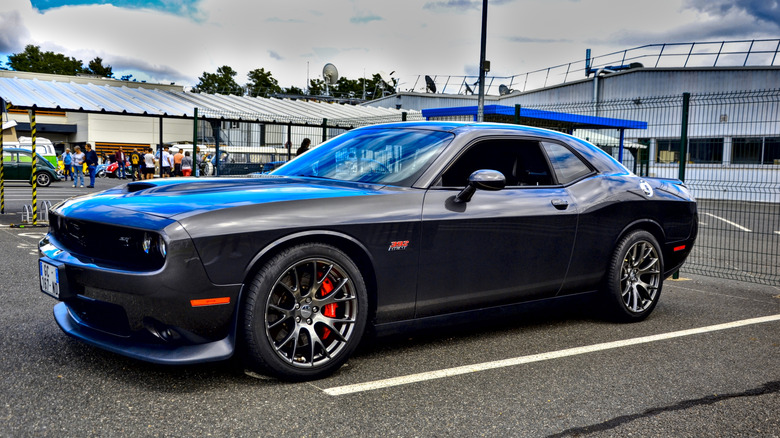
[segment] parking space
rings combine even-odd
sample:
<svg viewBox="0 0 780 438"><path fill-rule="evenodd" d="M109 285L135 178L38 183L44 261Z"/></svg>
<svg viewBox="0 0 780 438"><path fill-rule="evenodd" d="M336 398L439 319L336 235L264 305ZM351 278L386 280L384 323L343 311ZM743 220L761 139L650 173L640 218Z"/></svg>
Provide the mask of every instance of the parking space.
<svg viewBox="0 0 780 438"><path fill-rule="evenodd" d="M168 368L124 358L72 340L61 332L51 317L54 301L38 289L35 244L41 233L0 227L0 244L4 249L0 262L0 329L4 334L0 340L0 392L6 396L0 407L0 430L9 436L118 435L397 436L775 436L780 435L780 288L684 275L680 281L667 281L658 308L646 322L619 325L598 317L597 302L582 297L526 307L490 318L367 340L345 367L329 378L309 383L289 384L245 374L238 361ZM378 386L385 378L402 384Z"/></svg>

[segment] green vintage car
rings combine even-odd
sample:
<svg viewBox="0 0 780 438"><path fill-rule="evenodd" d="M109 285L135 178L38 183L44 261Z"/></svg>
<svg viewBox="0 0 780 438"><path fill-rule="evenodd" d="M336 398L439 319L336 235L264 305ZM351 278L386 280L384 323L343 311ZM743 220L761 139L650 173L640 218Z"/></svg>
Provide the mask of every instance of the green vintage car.
<svg viewBox="0 0 780 438"><path fill-rule="evenodd" d="M54 181L61 181L54 166L42 156L36 153L37 157L36 171L34 177L32 170L32 153L28 150L20 148L3 148L3 155L4 177L5 181L27 181L31 184L35 180L38 186L47 187Z"/></svg>

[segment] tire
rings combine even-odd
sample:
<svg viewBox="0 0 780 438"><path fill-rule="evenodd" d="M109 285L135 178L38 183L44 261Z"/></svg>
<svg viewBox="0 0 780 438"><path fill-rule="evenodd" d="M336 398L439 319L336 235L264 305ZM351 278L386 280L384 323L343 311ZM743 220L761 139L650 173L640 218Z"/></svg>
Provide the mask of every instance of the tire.
<svg viewBox="0 0 780 438"><path fill-rule="evenodd" d="M96 176L100 178L106 177L106 170L104 169L102 169L96 173Z"/></svg>
<svg viewBox="0 0 780 438"><path fill-rule="evenodd" d="M120 177L120 170L117 168L113 173L113 177L119 179Z"/></svg>
<svg viewBox="0 0 780 438"><path fill-rule="evenodd" d="M643 230L638 230L630 233L622 238L616 247L611 260L605 281L604 290L604 297L610 316L619 321L626 322L637 322L646 319L656 306L662 291L664 266L662 253L659 244L653 235Z"/></svg>
<svg viewBox="0 0 780 438"><path fill-rule="evenodd" d="M51 184L52 180L51 176L49 174L45 173L38 173L36 176L36 180L37 186L46 187L47 187Z"/></svg>
<svg viewBox="0 0 780 438"><path fill-rule="evenodd" d="M271 375L282 380L295 381L313 380L327 376L343 365L359 343L365 330L368 309L366 287L361 273L349 257L336 248L326 244L310 243L285 249L266 264L255 277L249 286L242 310L241 334L244 342L246 365L254 371ZM315 275L319 280L311 282Z"/></svg>

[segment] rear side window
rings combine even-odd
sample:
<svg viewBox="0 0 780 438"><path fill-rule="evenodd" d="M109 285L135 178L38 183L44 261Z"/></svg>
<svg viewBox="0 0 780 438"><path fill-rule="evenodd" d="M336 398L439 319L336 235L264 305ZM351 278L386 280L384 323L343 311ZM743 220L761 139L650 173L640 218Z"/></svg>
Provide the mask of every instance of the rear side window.
<svg viewBox="0 0 780 438"><path fill-rule="evenodd" d="M553 168L559 184L564 185L577 180L592 173L591 168L586 164L576 155L562 144L543 142L543 146L548 156Z"/></svg>

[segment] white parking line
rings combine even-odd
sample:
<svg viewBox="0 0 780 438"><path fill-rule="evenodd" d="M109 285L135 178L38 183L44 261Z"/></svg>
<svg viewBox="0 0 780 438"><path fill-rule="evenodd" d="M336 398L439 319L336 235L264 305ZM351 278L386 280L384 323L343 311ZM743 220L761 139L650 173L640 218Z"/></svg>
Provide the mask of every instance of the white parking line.
<svg viewBox="0 0 780 438"><path fill-rule="evenodd" d="M780 321L780 314L697 328L637 338L578 347L538 354L439 370L362 383L323 389L326 394L336 396L369 391L454 376L500 368L573 356L600 351L671 339L722 330L775 321Z"/></svg>
<svg viewBox="0 0 780 438"><path fill-rule="evenodd" d="M728 220L709 213L702 213L704 214L724 222L746 232L752 232L751 230L738 224Z"/></svg>

